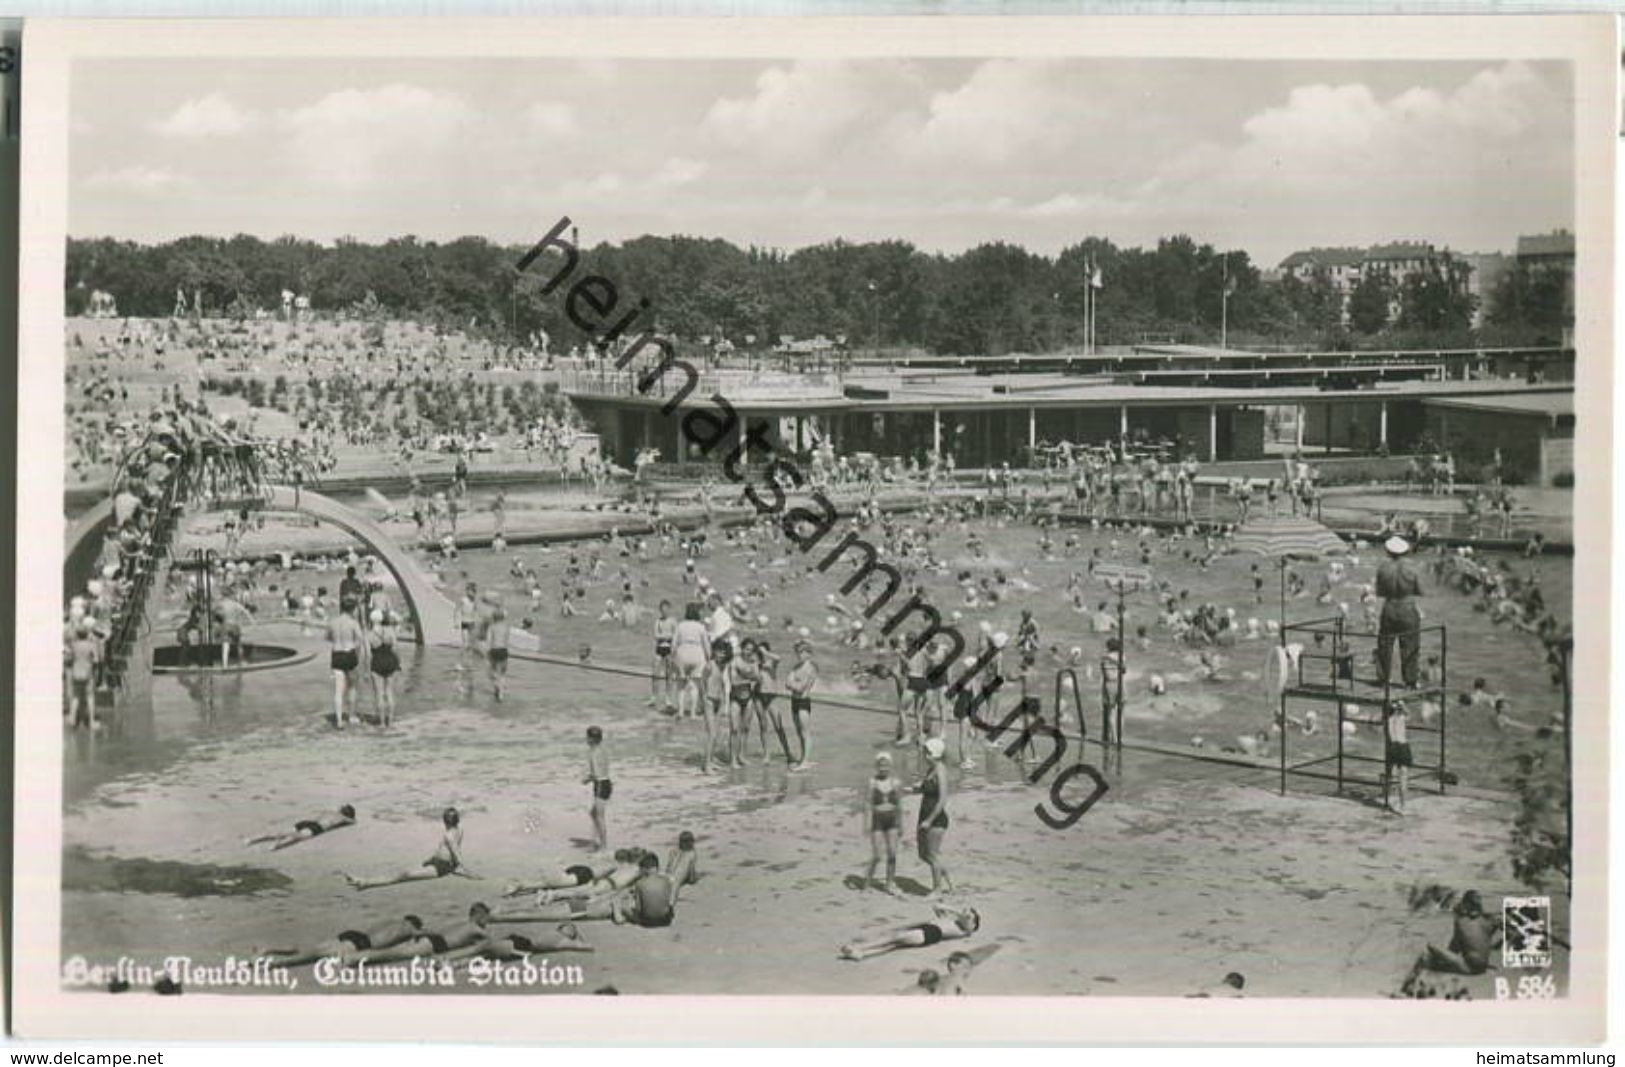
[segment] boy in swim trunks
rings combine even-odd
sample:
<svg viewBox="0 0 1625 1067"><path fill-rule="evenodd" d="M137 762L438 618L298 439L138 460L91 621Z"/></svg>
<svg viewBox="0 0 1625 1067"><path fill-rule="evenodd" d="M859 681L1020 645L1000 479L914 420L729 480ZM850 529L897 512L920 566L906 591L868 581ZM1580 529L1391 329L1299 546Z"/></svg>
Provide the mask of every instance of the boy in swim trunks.
<svg viewBox="0 0 1625 1067"><path fill-rule="evenodd" d="M511 626L504 608L499 603L493 607L485 635L486 653L490 677L496 702L502 702L504 695L504 690L509 658L509 641Z"/></svg>
<svg viewBox="0 0 1625 1067"><path fill-rule="evenodd" d="M561 903L578 903L612 894L628 887L640 876L639 862L644 851L637 848L623 848L614 852L614 862L606 868L593 868L595 876L586 882L558 887L536 887L512 886L505 896L517 896L530 891L535 891L534 906L538 909ZM509 910L495 915L494 922L511 922L556 921L556 912L542 913L535 911Z"/></svg>
<svg viewBox="0 0 1625 1067"><path fill-rule="evenodd" d="M254 951L255 956L268 959L272 966L284 968L297 967L324 959L338 959L345 962L353 962L361 952L391 948L416 939L421 935L423 924L421 919L412 913L398 920L388 921L363 930L344 930L330 940L309 948L270 948Z"/></svg>
<svg viewBox="0 0 1625 1067"><path fill-rule="evenodd" d="M311 839L326 832L352 825L356 822L356 811L352 805L344 804L335 813L295 822L293 833L270 833L246 839L244 845L253 845L273 841L271 850L280 850Z"/></svg>
<svg viewBox="0 0 1625 1067"><path fill-rule="evenodd" d="M797 661L786 676L786 686L789 693L792 722L801 746L800 758L792 765L792 769L800 769L809 765L810 751L810 721L812 710L811 693L818 682L818 669L812 657L812 647L807 641L800 641L795 647Z"/></svg>
<svg viewBox="0 0 1625 1067"><path fill-rule="evenodd" d="M637 870L625 883L584 898L559 899L543 904L528 912L509 912L496 917L499 922L541 922L605 920L653 927L671 925L678 886L673 878L660 872L660 859L651 853L644 853L639 860ZM612 882L623 880L619 874Z"/></svg>
<svg viewBox="0 0 1625 1067"><path fill-rule="evenodd" d="M890 935L870 942L845 945L839 950L839 958L855 962L896 950L917 947L927 947L947 941L967 938L979 931L980 919L978 912L973 908L958 910L938 905L934 910L937 921L917 924L896 928Z"/></svg>
<svg viewBox="0 0 1625 1067"><path fill-rule="evenodd" d="M353 959L358 963L375 963L396 962L431 956L439 956L450 959L476 955L492 942L492 935L488 928L491 918L490 908L483 903L477 902L469 907L468 920L437 931L419 930L414 940L386 948L372 948L356 952Z"/></svg>
<svg viewBox="0 0 1625 1067"><path fill-rule="evenodd" d="M671 604L668 599L659 602L657 618L654 623L654 657L650 679L651 685L648 706L669 710L674 708L672 700L676 670L672 654L677 623L670 615Z"/></svg>
<svg viewBox="0 0 1625 1067"><path fill-rule="evenodd" d="M1394 700L1389 704L1386 717L1387 727L1386 761L1395 787L1395 800L1390 809L1396 814L1404 815L1407 801L1409 771L1414 762L1411 746L1408 740L1408 708L1403 700Z"/></svg>
<svg viewBox="0 0 1625 1067"><path fill-rule="evenodd" d="M553 870L537 881L510 884L501 895L510 898L533 894L547 894L556 890L567 890L588 886L602 878L607 877L617 869L617 865L611 864L600 869L587 864L574 864Z"/></svg>
<svg viewBox="0 0 1625 1067"><path fill-rule="evenodd" d="M601 728L595 725L587 729L588 761L588 776L582 780L592 788L592 802L590 812L594 836L593 851L602 851L608 846L607 818L607 804L612 794L613 789L607 752L603 746L603 733Z"/></svg>
<svg viewBox="0 0 1625 1067"><path fill-rule="evenodd" d="M358 879L346 873L340 872L348 884L357 891L421 880L429 880L446 876L462 870L461 851L463 833L460 827L460 814L456 808L448 807L443 813L443 832L441 840L434 854L415 870L404 871L387 878L372 880Z"/></svg>

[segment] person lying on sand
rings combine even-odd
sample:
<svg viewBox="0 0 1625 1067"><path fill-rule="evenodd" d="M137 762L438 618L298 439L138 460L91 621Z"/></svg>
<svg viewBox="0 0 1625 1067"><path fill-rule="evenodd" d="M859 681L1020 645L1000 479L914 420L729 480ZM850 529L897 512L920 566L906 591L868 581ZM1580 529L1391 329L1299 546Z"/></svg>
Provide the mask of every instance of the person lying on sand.
<svg viewBox="0 0 1625 1067"><path fill-rule="evenodd" d="M618 892L637 881L642 873L638 864L646 852L639 848L617 848L614 852L614 862L608 866L593 867L593 878L587 882L575 882L564 887L536 888L536 906L555 905L564 901L583 900ZM508 896L517 896L523 893L504 893Z"/></svg>
<svg viewBox="0 0 1625 1067"><path fill-rule="evenodd" d="M596 864L578 863L544 872L538 880L511 883L503 890L502 897L509 898L534 894L549 894L554 891L590 886L599 880L606 878L624 863L620 858L627 850L620 850L617 854L617 862L611 863L600 862Z"/></svg>
<svg viewBox="0 0 1625 1067"><path fill-rule="evenodd" d="M336 813L298 821L294 823L294 830L290 833L269 833L246 839L244 845L254 845L272 841L271 850L280 850L311 839L329 831L352 825L356 822L356 813L353 806L346 804L340 807Z"/></svg>
<svg viewBox="0 0 1625 1067"><path fill-rule="evenodd" d="M888 936L869 942L843 945L838 954L841 959L858 961L902 949L926 947L946 941L967 938L979 931L980 921L979 913L973 908L958 910L937 905L934 910L936 917L950 921L921 923L897 928Z"/></svg>
<svg viewBox="0 0 1625 1067"><path fill-rule="evenodd" d="M500 922L543 922L605 920L648 927L661 927L670 925L675 915L677 884L671 877L660 872L658 858L650 852L640 858L638 875L626 886L583 899L562 900L539 906L527 912L506 912L494 918Z"/></svg>
<svg viewBox="0 0 1625 1067"><path fill-rule="evenodd" d="M390 948L418 938L424 925L417 915L408 914L399 919L378 924L365 930L344 930L329 940L308 948L268 948L255 950L254 956L268 959L275 967L296 967L323 959L335 958L348 962L356 958L358 953L374 949Z"/></svg>
<svg viewBox="0 0 1625 1067"><path fill-rule="evenodd" d="M487 905L477 902L469 908L467 920L438 930L419 930L412 940L388 947L378 947L358 952L351 958L357 963L376 963L397 962L433 956L449 959L477 955L492 939L488 926L492 914Z"/></svg>
<svg viewBox="0 0 1625 1067"><path fill-rule="evenodd" d="M444 829L441 840L435 852L416 869L379 879L361 879L341 872L346 881L357 891L421 880L429 880L455 873L470 878L478 877L463 868L461 855L462 835L459 812L454 808L446 808L442 816Z"/></svg>

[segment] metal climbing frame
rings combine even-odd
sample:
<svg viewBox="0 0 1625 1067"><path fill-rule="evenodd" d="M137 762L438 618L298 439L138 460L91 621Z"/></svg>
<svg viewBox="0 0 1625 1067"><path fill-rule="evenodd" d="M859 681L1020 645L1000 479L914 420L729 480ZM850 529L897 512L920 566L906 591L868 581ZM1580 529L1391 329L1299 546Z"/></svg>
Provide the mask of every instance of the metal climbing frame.
<svg viewBox="0 0 1625 1067"><path fill-rule="evenodd" d="M1280 789L1286 794L1288 773L1335 780L1339 794L1349 784L1381 788L1385 808L1390 803L1394 769L1388 758L1390 727L1386 710L1395 699L1436 700L1439 710L1436 727L1413 720L1407 723L1407 735L1437 735L1437 763L1414 763L1411 770L1420 777L1432 777L1442 796L1447 788L1448 643L1445 625L1425 626L1416 631L1422 644L1417 656L1427 658L1430 647L1437 649L1438 676L1419 688L1409 689L1392 682L1399 663L1392 663L1388 678L1360 678L1356 671L1357 650L1376 650L1378 633L1351 629L1341 615L1282 626L1279 647L1288 664L1287 674L1281 679L1279 717ZM1335 733L1336 753L1288 765L1288 706L1293 701L1332 703L1337 709ZM1345 722L1382 727L1383 749L1380 757L1347 751ZM1382 764L1380 779L1353 775L1346 766L1349 762ZM1326 763L1335 763L1335 775L1311 770ZM1301 649L1294 662L1286 650L1295 644ZM1375 709L1375 718L1361 714L1361 709Z"/></svg>
<svg viewBox="0 0 1625 1067"><path fill-rule="evenodd" d="M1083 748L1088 742L1087 715L1084 707L1080 681L1075 669L1071 667L1062 667L1056 671L1055 678L1053 707L1056 728L1060 729L1066 721L1063 709L1063 698L1069 690L1072 695L1073 710L1079 730L1079 745L1078 760L1081 761Z"/></svg>

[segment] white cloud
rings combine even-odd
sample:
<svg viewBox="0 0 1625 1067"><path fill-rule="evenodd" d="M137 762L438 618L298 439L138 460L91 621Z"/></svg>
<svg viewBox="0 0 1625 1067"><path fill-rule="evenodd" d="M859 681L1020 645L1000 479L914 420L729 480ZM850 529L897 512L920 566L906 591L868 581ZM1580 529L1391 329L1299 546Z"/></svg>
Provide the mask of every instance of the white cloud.
<svg viewBox="0 0 1625 1067"><path fill-rule="evenodd" d="M681 157L672 157L644 178L628 178L615 171L603 172L588 180L570 180L561 184L556 195L561 201L573 204L589 203L595 206L612 206L619 210L641 207L661 207L661 198L695 182L705 174L708 168L704 162Z"/></svg>
<svg viewBox="0 0 1625 1067"><path fill-rule="evenodd" d="M1522 63L1482 70L1452 92L1413 88L1383 102L1366 85L1308 85L1292 90L1285 104L1263 111L1243 122L1244 141L1231 154L1226 166L1234 180L1319 189L1361 186L1379 179L1402 186L1429 177L1453 181L1483 165L1492 153L1508 149L1524 154L1535 148L1524 135L1543 133L1543 147L1550 147L1552 137L1568 140L1558 96Z"/></svg>
<svg viewBox="0 0 1625 1067"><path fill-rule="evenodd" d="M1048 159L1070 152L1087 130L1095 108L1089 94L1078 90L1065 65L1041 60L996 60L984 61L963 84L950 91L936 93L930 100L928 116L905 148L933 159L994 165L1018 164L1039 158Z"/></svg>
<svg viewBox="0 0 1625 1067"><path fill-rule="evenodd" d="M532 104L525 112L526 122L532 132L549 137L562 137L574 134L577 129L575 110L570 104L559 102L543 101Z"/></svg>
<svg viewBox="0 0 1625 1067"><path fill-rule="evenodd" d="M154 194L196 186L195 178L166 169L137 165L132 165L114 169L100 170L86 177L83 184L88 188L96 190L145 194Z"/></svg>
<svg viewBox="0 0 1625 1067"><path fill-rule="evenodd" d="M747 97L720 97L713 103L702 121L702 129L718 144L774 159L802 160L827 158L838 142L851 140L854 133L866 127L871 129L891 118L897 96L910 90L916 81L906 66L826 60L799 60L789 66L770 66L756 79L755 92Z"/></svg>
<svg viewBox="0 0 1625 1067"><path fill-rule="evenodd" d="M707 164L701 161L678 157L672 157L665 161L649 180L649 184L655 187L666 188L688 184L697 180L704 175L708 168Z"/></svg>
<svg viewBox="0 0 1625 1067"><path fill-rule="evenodd" d="M238 107L222 94L214 93L202 97L186 101L167 117L152 123L152 128L163 137L196 138L234 136L247 130L257 121L257 116Z"/></svg>
<svg viewBox="0 0 1625 1067"><path fill-rule="evenodd" d="M358 189L376 180L390 180L415 173L433 161L455 155L452 143L457 135L477 121L477 113L459 96L398 83L374 89L348 89L332 92L308 107L285 111L278 117L281 125L288 133L290 154L307 179L347 189Z"/></svg>
<svg viewBox="0 0 1625 1067"><path fill-rule="evenodd" d="M1017 204L1004 197L993 205L996 209L1024 217L1038 218L1098 220L1119 219L1140 213L1140 207L1131 200L1110 195L1063 193L1029 204Z"/></svg>

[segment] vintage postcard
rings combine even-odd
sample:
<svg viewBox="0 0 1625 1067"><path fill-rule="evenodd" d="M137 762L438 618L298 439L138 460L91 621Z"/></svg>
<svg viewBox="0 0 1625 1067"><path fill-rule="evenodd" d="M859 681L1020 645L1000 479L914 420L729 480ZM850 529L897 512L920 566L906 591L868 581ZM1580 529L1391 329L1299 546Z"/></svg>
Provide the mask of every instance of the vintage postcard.
<svg viewBox="0 0 1625 1067"><path fill-rule="evenodd" d="M1603 1036L1607 724L1618 41L1611 17L1487 19L758 19L29 23L23 39L16 1022L24 1036L221 1039L1103 1041L1592 1043Z"/></svg>

